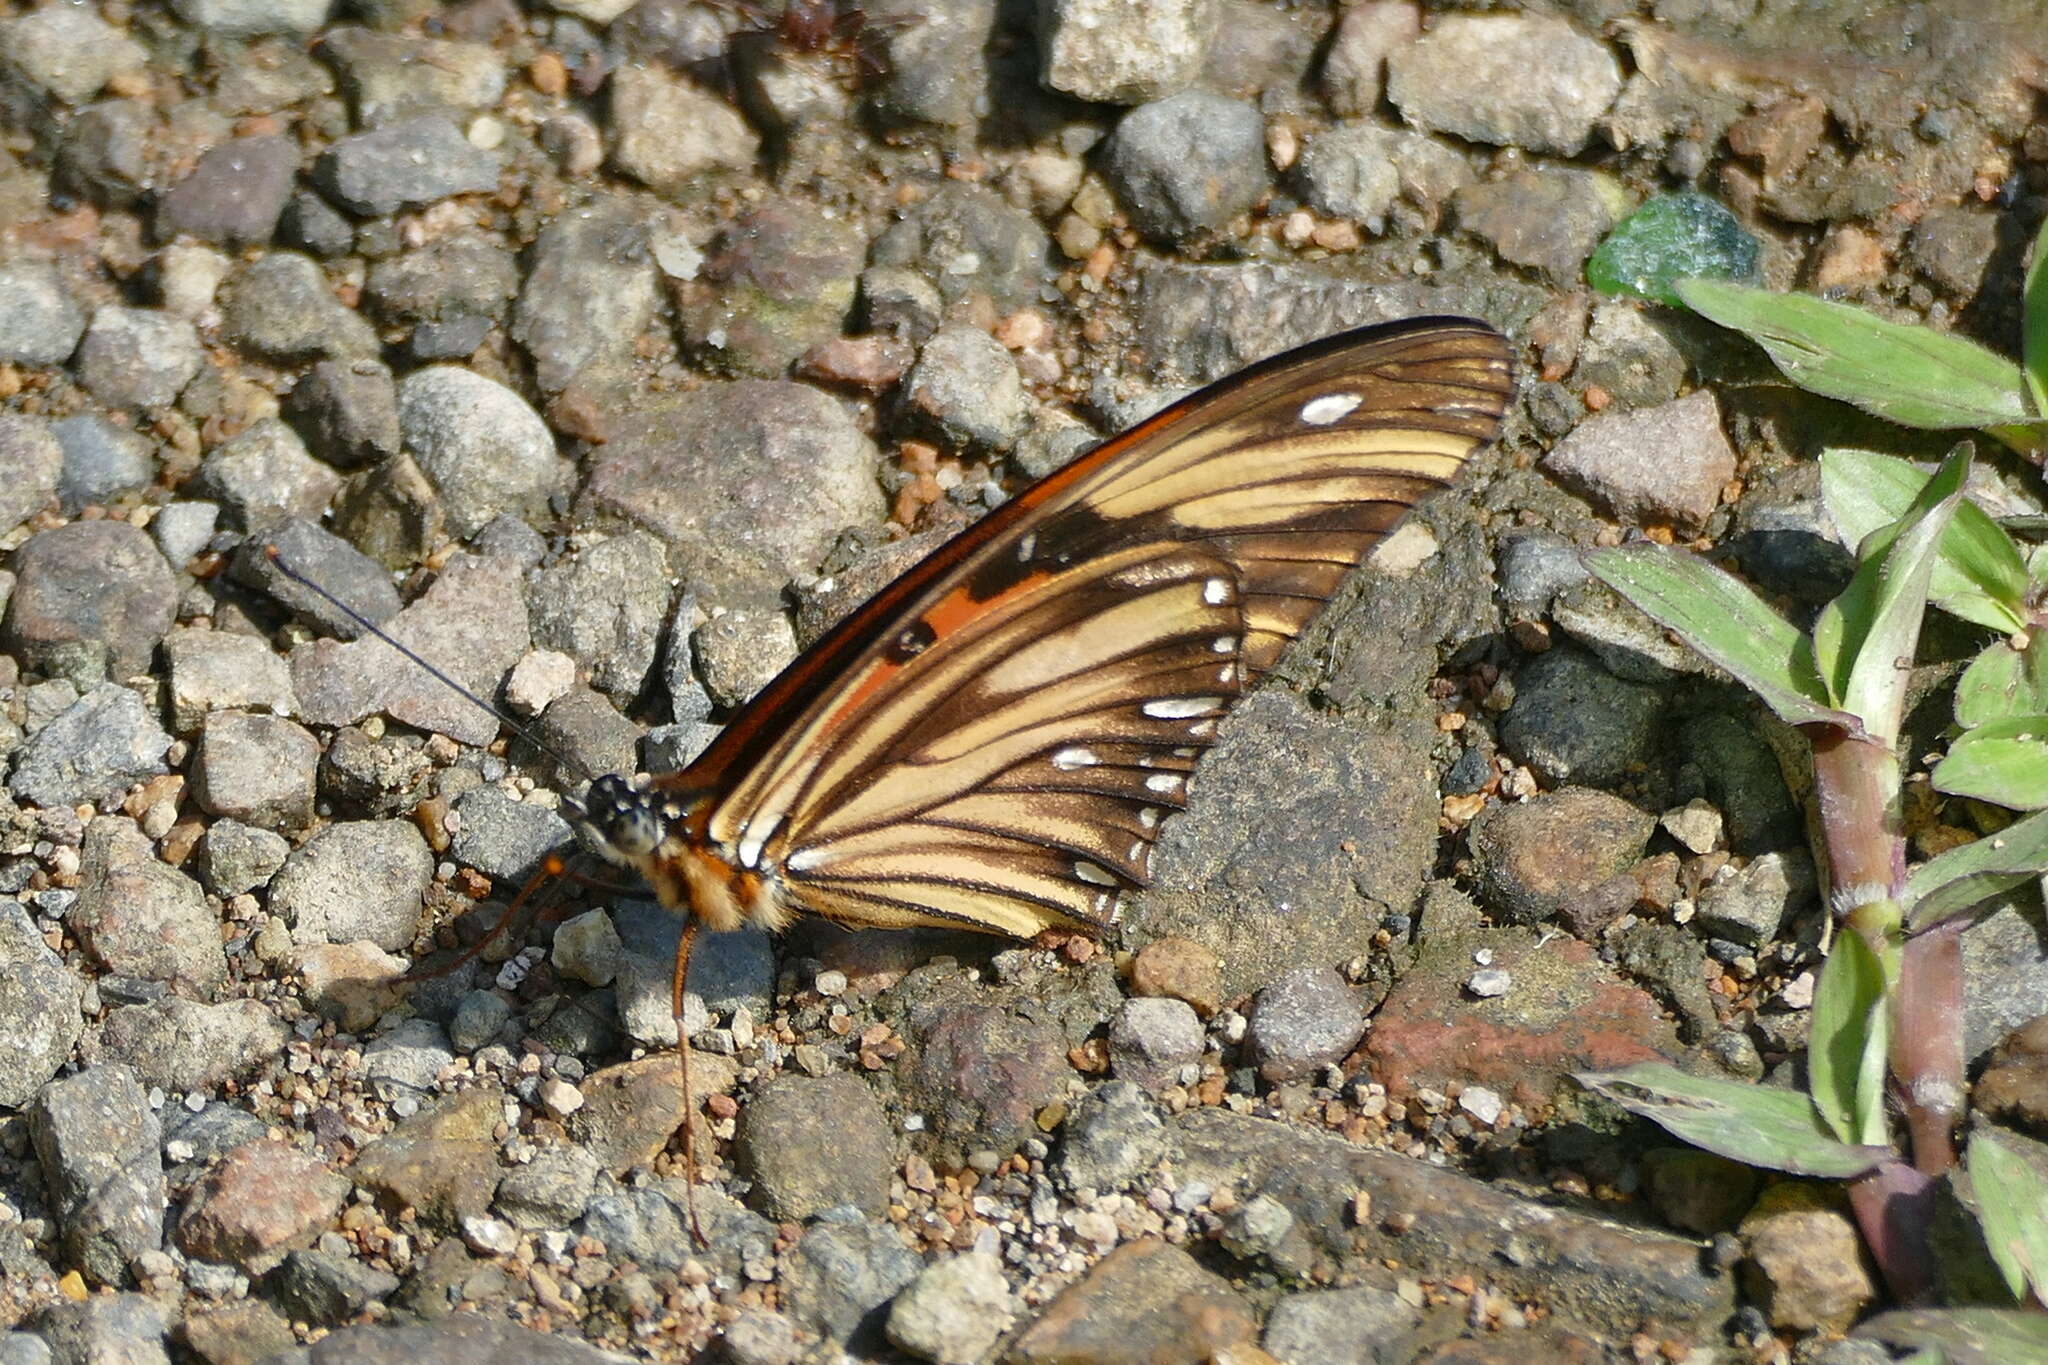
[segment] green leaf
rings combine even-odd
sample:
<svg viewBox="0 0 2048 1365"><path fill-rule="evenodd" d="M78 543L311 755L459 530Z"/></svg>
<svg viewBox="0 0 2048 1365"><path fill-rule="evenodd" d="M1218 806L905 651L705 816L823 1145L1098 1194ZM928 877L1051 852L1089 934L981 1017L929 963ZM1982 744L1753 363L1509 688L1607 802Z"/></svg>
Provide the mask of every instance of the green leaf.
<svg viewBox="0 0 2048 1365"><path fill-rule="evenodd" d="M1689 1075L1663 1063L1642 1063L1606 1073L1575 1073L1576 1080L1607 1099L1654 1122L1687 1142L1744 1164L1815 1177L1848 1179L1865 1173L1893 1155L1889 1148L1846 1144L1835 1140L1809 1098L1799 1092Z"/></svg>
<svg viewBox="0 0 2048 1365"><path fill-rule="evenodd" d="M1952 517L1970 461L1970 447L1959 445L1920 491L1902 519L1866 537L1859 548L1860 565L1847 588L1818 615L1812 639L1816 663L1833 702L1861 719L1870 736L1889 747L1895 742L1938 545Z"/></svg>
<svg viewBox="0 0 2048 1365"><path fill-rule="evenodd" d="M1675 280L1690 276L1752 281L1759 277L1759 244L1728 208L1708 197L1688 192L1652 197L1614 227L1587 260L1586 279L1598 292L1650 299L1677 307L1682 303L1673 287Z"/></svg>
<svg viewBox="0 0 2048 1365"><path fill-rule="evenodd" d="M1883 1068L1889 1041L1885 973L1882 964L1859 933L1839 934L1822 970L1813 1002L1808 1060L1810 1096L1816 1109L1840 1141L1851 1144L1882 1145L1887 1139L1884 1118ZM1870 1077L1869 1057L1876 1057L1876 1077Z"/></svg>
<svg viewBox="0 0 2048 1365"><path fill-rule="evenodd" d="M2042 1307L2048 1307L2048 1179L1989 1127L1979 1127L1971 1137L1966 1156L1967 1172L1976 1201L1978 1217L1988 1249L2015 1297L2024 1301L2030 1294Z"/></svg>
<svg viewBox="0 0 2048 1365"><path fill-rule="evenodd" d="M1953 615L2008 634L2024 628L2027 572L2015 543L1983 510L1967 500L1961 504L1943 537L1930 586L1930 598ZM1830 516L1852 546L1860 545L1870 534L1903 517L1931 475L1902 459L1862 450L1830 449L1821 456L1823 497Z"/></svg>
<svg viewBox="0 0 2048 1365"><path fill-rule="evenodd" d="M2024 650L2015 650L2009 640L1995 641L1972 661L1958 681L1955 696L1955 713L1958 724L1972 728L1992 721L2025 715L2048 714L2048 632L2035 632Z"/></svg>
<svg viewBox="0 0 2048 1365"><path fill-rule="evenodd" d="M1973 909L1982 902L2030 882L2048 870L2048 810L2025 816L1997 832L1948 850L1911 871L1902 898L1908 909L1908 932L1919 932Z"/></svg>
<svg viewBox="0 0 2048 1365"><path fill-rule="evenodd" d="M1860 1324L1851 1332L1852 1337L1882 1342L1892 1347L1942 1351L1954 1365L2016 1365L2020 1362L2048 1361L2048 1315L2025 1310L1982 1308L1956 1308L1948 1309L1907 1309L1883 1313Z"/></svg>
<svg viewBox="0 0 2048 1365"><path fill-rule="evenodd" d="M2033 424L2037 418L2021 370L2010 361L1970 341L1924 327L1887 321L1863 310L1808 295L1784 294L1713 280L1678 280L1674 289L1688 306L1716 323L1744 333L1761 345L1790 380L1812 392L1839 399L1904 426L1937 429Z"/></svg>
<svg viewBox="0 0 2048 1365"><path fill-rule="evenodd" d="M1655 621L1679 635L1690 647L1752 689L1782 719L1790 724L1829 723L1861 732L1856 717L1829 707L1808 639L1734 576L1686 552L1646 544L1590 551L1582 557L1591 572Z"/></svg>
<svg viewBox="0 0 2048 1365"><path fill-rule="evenodd" d="M1954 795L1971 797L2017 810L2048 809L2048 715L2026 715L1990 721L1963 732L1930 774L1935 789Z"/></svg>
<svg viewBox="0 0 2048 1365"><path fill-rule="evenodd" d="M2044 222L2035 240L2023 290L2023 354L2025 371L2036 411L2048 411L2048 220Z"/></svg>

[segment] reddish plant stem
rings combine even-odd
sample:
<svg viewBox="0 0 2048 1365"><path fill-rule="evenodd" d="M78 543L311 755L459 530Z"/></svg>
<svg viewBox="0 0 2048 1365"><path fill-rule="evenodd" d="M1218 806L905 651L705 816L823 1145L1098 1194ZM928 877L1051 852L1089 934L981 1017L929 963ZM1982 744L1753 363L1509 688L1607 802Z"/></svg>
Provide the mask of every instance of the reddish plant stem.
<svg viewBox="0 0 2048 1365"><path fill-rule="evenodd" d="M1914 1167L1925 1176L1938 1177L1955 1164L1954 1130L1962 1108L1965 1084L1963 1029L1963 971L1959 940L1965 922L1958 919L1906 939L1903 950L1891 1066L1905 1090L1905 1109Z"/></svg>
<svg viewBox="0 0 2048 1365"><path fill-rule="evenodd" d="M1849 1183L1848 1191L1851 1207L1867 1245L1893 1297L1902 1304L1924 1302L1931 1296L1935 1281L1934 1264L1929 1239L1929 1223L1936 1186L1932 1180L1901 1161L1891 1160Z"/></svg>
<svg viewBox="0 0 2048 1365"><path fill-rule="evenodd" d="M1834 725L1813 724L1801 727L1812 746L1816 801L1827 863L1829 890L1834 895L1855 888L1872 888L1876 896L1895 896L1904 886L1905 848L1898 802L1898 763L1888 747ZM1872 950L1883 957L1888 945L1872 941Z"/></svg>

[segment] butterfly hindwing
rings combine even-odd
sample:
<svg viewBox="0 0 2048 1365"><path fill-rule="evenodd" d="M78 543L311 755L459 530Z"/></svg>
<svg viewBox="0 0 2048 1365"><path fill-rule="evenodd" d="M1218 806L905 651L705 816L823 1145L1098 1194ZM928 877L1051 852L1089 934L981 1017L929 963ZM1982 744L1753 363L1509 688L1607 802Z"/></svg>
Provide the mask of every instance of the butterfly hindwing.
<svg viewBox="0 0 2048 1365"><path fill-rule="evenodd" d="M695 765L661 785L716 794L704 836L734 863L777 879L792 906L857 926L957 925L1027 937L1048 926L1104 924L1121 888L1143 884L1161 818L1185 804L1189 777L1224 715L1411 505L1450 481L1465 458L1495 434L1512 388L1505 342L1490 327L1461 319L1428 319L1355 332L1273 359L1185 400L1036 485L892 584L778 678Z"/></svg>

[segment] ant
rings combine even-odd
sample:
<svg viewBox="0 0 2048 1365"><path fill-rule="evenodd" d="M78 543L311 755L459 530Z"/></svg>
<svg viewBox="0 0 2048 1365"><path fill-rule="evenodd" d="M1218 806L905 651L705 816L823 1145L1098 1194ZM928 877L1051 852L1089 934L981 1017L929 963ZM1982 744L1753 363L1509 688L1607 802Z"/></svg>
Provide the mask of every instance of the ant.
<svg viewBox="0 0 2048 1365"><path fill-rule="evenodd" d="M716 6L737 16L741 26L734 40L776 40L794 52L809 54L827 53L853 65L848 85L889 74L887 59L876 40L881 33L919 22L914 16L874 17L858 4L845 4L838 0L784 0L779 12L755 0L711 0Z"/></svg>

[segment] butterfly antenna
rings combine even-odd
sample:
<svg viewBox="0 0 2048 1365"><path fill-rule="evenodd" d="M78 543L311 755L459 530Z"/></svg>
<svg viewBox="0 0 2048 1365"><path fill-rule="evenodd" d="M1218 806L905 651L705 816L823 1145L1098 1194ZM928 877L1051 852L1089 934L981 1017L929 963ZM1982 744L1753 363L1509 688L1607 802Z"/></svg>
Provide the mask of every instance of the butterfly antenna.
<svg viewBox="0 0 2048 1365"><path fill-rule="evenodd" d="M491 715L515 734L552 759L565 771L579 773L586 781L596 777L583 763L569 757L542 741L527 727L456 680L322 585L285 562L278 546L272 543L264 546L265 556L283 576L318 595L368 634L382 641L455 693Z"/></svg>

